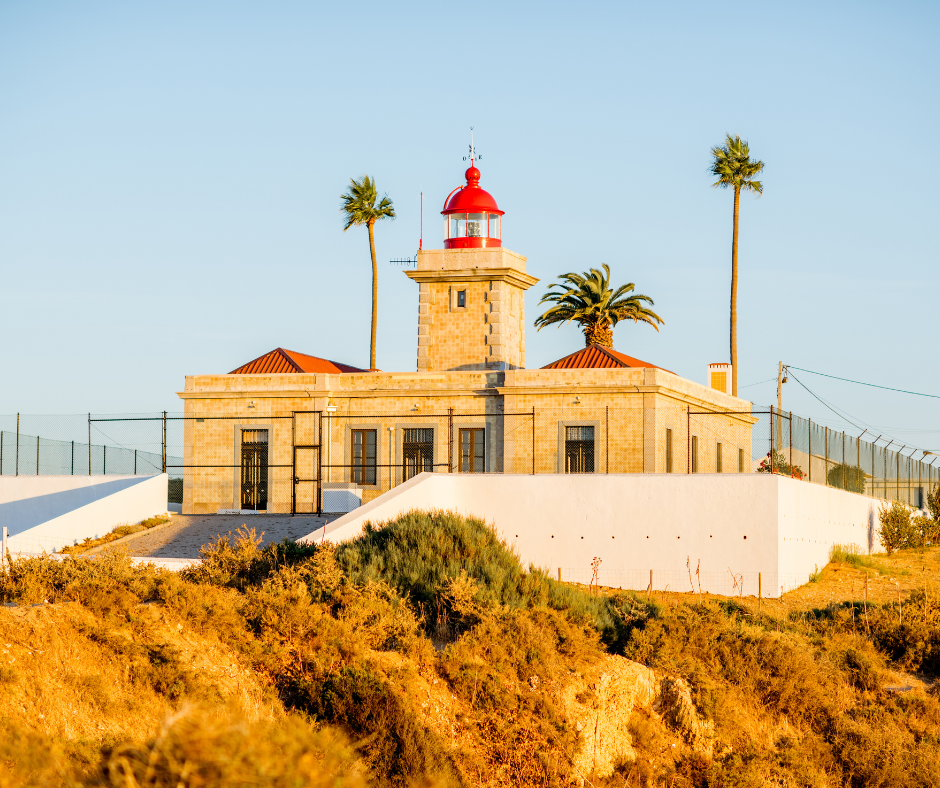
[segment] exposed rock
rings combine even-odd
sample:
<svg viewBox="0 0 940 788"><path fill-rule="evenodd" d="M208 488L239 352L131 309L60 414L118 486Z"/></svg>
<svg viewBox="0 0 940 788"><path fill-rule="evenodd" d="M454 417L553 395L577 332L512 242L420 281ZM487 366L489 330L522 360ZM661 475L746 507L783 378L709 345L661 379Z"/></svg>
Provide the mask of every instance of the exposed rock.
<svg viewBox="0 0 940 788"><path fill-rule="evenodd" d="M561 701L567 717L581 734L581 748L573 757L573 776L581 782L590 774L603 778L611 775L619 763L636 760L628 724L634 708L638 706L649 708L657 697L657 680L652 670L640 664L618 656L607 656L582 675L574 678L561 692Z"/></svg>
<svg viewBox="0 0 940 788"><path fill-rule="evenodd" d="M709 721L700 719L692 700L689 688L681 678L662 678L659 702L659 710L665 722L685 740L696 752L709 757L713 754L714 742L713 724Z"/></svg>

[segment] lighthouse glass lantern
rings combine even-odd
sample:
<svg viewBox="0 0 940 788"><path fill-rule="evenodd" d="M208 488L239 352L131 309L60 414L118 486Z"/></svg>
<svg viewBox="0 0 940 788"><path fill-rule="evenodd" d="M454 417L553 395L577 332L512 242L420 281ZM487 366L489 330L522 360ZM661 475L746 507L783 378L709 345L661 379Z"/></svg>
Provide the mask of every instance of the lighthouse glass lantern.
<svg viewBox="0 0 940 788"><path fill-rule="evenodd" d="M445 218L445 248L481 248L501 246L501 218L504 212L499 209L493 197L479 186L480 172L473 164L465 173L466 185L454 190L448 197L442 212Z"/></svg>

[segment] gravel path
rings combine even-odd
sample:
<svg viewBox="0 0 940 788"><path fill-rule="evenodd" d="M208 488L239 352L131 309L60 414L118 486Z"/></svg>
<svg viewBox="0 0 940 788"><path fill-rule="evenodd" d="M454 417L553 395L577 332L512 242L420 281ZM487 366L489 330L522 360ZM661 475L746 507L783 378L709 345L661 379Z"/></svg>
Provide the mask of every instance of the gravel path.
<svg viewBox="0 0 940 788"><path fill-rule="evenodd" d="M144 532L138 537L125 544L132 556L170 558L199 558L199 548L230 531L234 532L243 525L253 528L262 538L263 545L281 541L286 538L297 539L323 527L330 518L320 518L308 516L262 515L176 515L172 516L172 524L154 532Z"/></svg>

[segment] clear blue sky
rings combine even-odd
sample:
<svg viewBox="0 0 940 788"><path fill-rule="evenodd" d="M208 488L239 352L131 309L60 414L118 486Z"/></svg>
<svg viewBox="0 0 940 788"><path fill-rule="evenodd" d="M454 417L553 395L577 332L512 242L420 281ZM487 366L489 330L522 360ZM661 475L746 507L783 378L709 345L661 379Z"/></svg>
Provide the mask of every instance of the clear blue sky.
<svg viewBox="0 0 940 788"><path fill-rule="evenodd" d="M368 364L370 266L365 230L342 232L338 200L350 177L369 172L396 203L398 219L377 228L380 280L378 364L382 369L413 370L416 356L416 286L387 261L415 253L420 190L425 192L425 245L441 245L440 203L462 179L469 126L475 126L484 185L505 209L504 244L528 258L529 272L542 279L526 299L530 327L541 293L558 274L608 262L617 278L652 296L666 322L661 332L629 324L616 329L615 347L704 383L707 363L727 359L732 195L709 187L709 149L728 132L743 135L765 164L765 196L741 201L740 393L762 404L774 400L777 361L842 376L938 394L938 238L940 7L934 3L442 3L8 2L0 10L0 412L54 413L177 410L185 374L227 372L277 345L361 366ZM928 448L940 448L940 401L888 394L801 374L804 383L866 425ZM527 365L541 366L582 346L574 326L527 333ZM791 380L784 405L815 419L845 425Z"/></svg>

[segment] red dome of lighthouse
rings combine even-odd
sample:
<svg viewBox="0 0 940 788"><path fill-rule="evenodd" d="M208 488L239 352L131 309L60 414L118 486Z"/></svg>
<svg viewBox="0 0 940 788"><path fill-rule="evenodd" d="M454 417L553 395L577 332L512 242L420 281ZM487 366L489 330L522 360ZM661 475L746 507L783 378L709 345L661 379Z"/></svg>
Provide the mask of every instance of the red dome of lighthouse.
<svg viewBox="0 0 940 788"><path fill-rule="evenodd" d="M447 198L442 214L445 218L445 248L477 248L501 246L501 218L504 212L499 209L495 200L490 194L479 186L481 172L472 164L466 171L466 185L454 190Z"/></svg>

